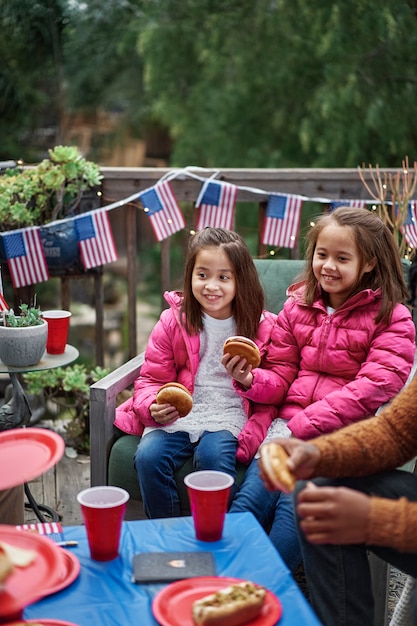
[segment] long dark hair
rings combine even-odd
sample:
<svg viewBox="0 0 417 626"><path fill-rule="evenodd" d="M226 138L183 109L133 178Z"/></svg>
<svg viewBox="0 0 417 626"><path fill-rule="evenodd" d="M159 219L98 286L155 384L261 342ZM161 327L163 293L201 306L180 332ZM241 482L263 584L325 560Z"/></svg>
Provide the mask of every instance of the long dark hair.
<svg viewBox="0 0 417 626"><path fill-rule="evenodd" d="M264 293L250 252L245 242L240 235L235 232L220 228L205 227L190 238L185 265L183 291L184 295L182 304L183 322L188 332L192 333L199 332L203 327L201 307L192 292L192 277L197 255L201 250L209 248L222 248L231 262L235 276L236 292L232 305L232 313L236 323L236 333L252 339L256 337L261 315L264 307Z"/></svg>
<svg viewBox="0 0 417 626"><path fill-rule="evenodd" d="M338 207L334 212L321 215L307 234L306 266L304 276L306 282L305 299L307 304L311 305L317 294L317 280L314 275L312 266L314 253L319 235L324 228L330 224L334 223L340 226L347 226L351 228L353 233L360 257L360 272L371 260L376 260L375 267L369 272L363 274L353 288L351 295L364 289L381 290L382 298L380 310L375 320L376 324L382 320L389 323L394 306L400 302L405 302L409 296L404 278L399 250L392 234L388 228L376 214L367 209L348 207Z"/></svg>

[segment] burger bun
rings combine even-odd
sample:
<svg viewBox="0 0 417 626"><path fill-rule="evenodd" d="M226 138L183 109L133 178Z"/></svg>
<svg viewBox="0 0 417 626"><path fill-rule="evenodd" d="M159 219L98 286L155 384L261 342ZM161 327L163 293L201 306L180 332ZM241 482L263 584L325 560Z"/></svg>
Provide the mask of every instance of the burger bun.
<svg viewBox="0 0 417 626"><path fill-rule="evenodd" d="M173 382L172 383L168 383L161 386L156 395L156 402L159 404L169 404L175 407L178 412L180 417L184 417L191 411L193 404L193 400L191 395L187 388L179 383Z"/></svg>
<svg viewBox="0 0 417 626"><path fill-rule="evenodd" d="M250 364L254 368L259 367L261 360L261 358L259 350L255 342L243 336L232 336L225 340L223 350L224 354L228 353L232 356L238 356L246 359L247 364Z"/></svg>
<svg viewBox="0 0 417 626"><path fill-rule="evenodd" d="M272 442L263 445L260 449L260 459L263 472L271 485L278 490L283 490L288 493L294 491L296 480L296 476L288 469L287 462L289 456L283 447L276 443Z"/></svg>

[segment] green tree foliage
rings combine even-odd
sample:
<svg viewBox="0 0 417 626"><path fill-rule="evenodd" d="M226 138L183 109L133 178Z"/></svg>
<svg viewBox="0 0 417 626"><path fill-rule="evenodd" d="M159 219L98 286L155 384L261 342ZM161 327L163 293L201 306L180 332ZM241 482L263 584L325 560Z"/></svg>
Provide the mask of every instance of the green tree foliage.
<svg viewBox="0 0 417 626"><path fill-rule="evenodd" d="M45 0L41 1L27 0L0 0L0 26L2 34L0 38L0 158L8 159L24 157L29 160L34 154L30 148L35 133L45 125L47 111L49 124L53 123L58 124L62 101L63 78L62 57L62 35L64 24L63 0Z"/></svg>
<svg viewBox="0 0 417 626"><path fill-rule="evenodd" d="M400 155L416 153L416 140L414 128L417 88L413 70L417 60L417 22L415 12L407 2L364 0L353 2L326 0L228 0L163 0L146 3L139 37L141 53L145 62L145 83L154 112L169 126L175 140L173 162L178 165L193 163L211 166L272 167L314 166L319 167L353 167L364 160L397 166Z"/></svg>
<svg viewBox="0 0 417 626"><path fill-rule="evenodd" d="M167 127L174 141L171 165L181 166L193 164L212 167L353 167L364 162L379 162L381 166L396 166L407 153L412 161L416 158L417 137L414 127L417 111L417 82L414 74L417 61L417 19L415 2L404 0L193 0L36 0L0 0L0 25L6 34L0 44L3 63L0 72L0 136L20 133L19 144L25 143L23 130L39 125L40 111L94 110L99 107L122 112L127 127L137 134L155 122Z"/></svg>

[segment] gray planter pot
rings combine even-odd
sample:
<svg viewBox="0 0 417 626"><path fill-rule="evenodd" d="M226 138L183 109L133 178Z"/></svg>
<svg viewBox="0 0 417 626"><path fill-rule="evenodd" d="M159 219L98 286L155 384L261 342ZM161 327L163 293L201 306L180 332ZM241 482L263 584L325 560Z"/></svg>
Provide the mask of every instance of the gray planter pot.
<svg viewBox="0 0 417 626"><path fill-rule="evenodd" d="M48 328L47 324L44 320L41 325L17 328L0 325L0 358L3 363L9 367L15 367L20 368L35 365L41 360L46 348L47 332Z"/></svg>

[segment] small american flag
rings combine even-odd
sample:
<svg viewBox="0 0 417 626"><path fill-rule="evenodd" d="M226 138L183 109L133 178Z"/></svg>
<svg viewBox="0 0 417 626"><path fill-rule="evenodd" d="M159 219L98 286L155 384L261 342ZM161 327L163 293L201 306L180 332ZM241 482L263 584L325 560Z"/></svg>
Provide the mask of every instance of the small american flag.
<svg viewBox="0 0 417 626"><path fill-rule="evenodd" d="M5 299L3 294L0 293L0 312L3 312L8 311L9 308L7 303Z"/></svg>
<svg viewBox="0 0 417 626"><path fill-rule="evenodd" d="M266 245L270 245L278 247L294 248L298 235L301 215L302 201L300 197L292 195L270 195L268 202L262 237L262 243Z"/></svg>
<svg viewBox="0 0 417 626"><path fill-rule="evenodd" d="M118 257L109 220L105 209L103 210L97 210L92 213L81 216L74 219L76 232L83 264L86 270L87 269L115 261Z"/></svg>
<svg viewBox="0 0 417 626"><path fill-rule="evenodd" d="M206 181L203 185L196 203L195 207L200 209L197 224L197 230L200 230L207 226L218 228L232 229L234 224L235 206L238 188L237 186L230 183L214 181Z"/></svg>
<svg viewBox="0 0 417 626"><path fill-rule="evenodd" d="M171 235L185 228L185 221L182 213L168 181L164 181L159 183L139 196L139 198L144 208L146 214L150 219L152 227L158 241L162 241Z"/></svg>
<svg viewBox="0 0 417 626"><path fill-rule="evenodd" d="M359 200L351 199L349 200L337 200L330 202L330 206L329 211L331 212L335 210L337 208L343 206L347 206L357 208L366 208L366 202L363 200Z"/></svg>
<svg viewBox="0 0 417 626"><path fill-rule="evenodd" d="M16 288L49 280L49 274L46 262L45 254L42 245L39 227L31 227L29 228L2 234L5 252L12 281L13 287Z"/></svg>
<svg viewBox="0 0 417 626"><path fill-rule="evenodd" d="M408 245L413 248L417 248L417 224L416 201L412 201L408 203L407 218L402 227L401 231Z"/></svg>

